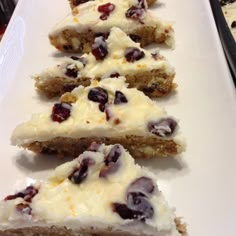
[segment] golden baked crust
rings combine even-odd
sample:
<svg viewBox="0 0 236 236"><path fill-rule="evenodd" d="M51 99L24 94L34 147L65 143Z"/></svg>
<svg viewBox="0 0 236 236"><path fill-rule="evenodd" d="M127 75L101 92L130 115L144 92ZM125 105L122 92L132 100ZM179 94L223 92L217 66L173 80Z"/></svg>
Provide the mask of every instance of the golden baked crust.
<svg viewBox="0 0 236 236"><path fill-rule="evenodd" d="M136 88L144 92L147 96L152 97L161 97L165 96L169 94L176 88L176 84L173 83L174 75L170 76L166 74L162 73L157 70L151 70L153 71L148 71L140 73L134 74L125 75L126 81L129 85L130 88ZM77 87L81 85L85 87L90 85L91 78L86 77L72 80L64 77L53 77L49 80L43 80L39 77L35 77L35 85L38 90L43 94L44 94L49 98L56 97L54 96L59 96L67 92L66 87ZM96 78L99 82L102 78Z"/></svg>
<svg viewBox="0 0 236 236"><path fill-rule="evenodd" d="M18 229L13 229L4 231L0 231L0 235L3 236L104 236L134 236L131 231L129 234L119 233L114 234L110 231L113 229L107 229L107 231L96 233L95 233L93 228L89 229L84 229L84 232L82 231L78 233L74 233L73 231L68 229L65 227L59 227L54 226L50 227L33 227ZM187 236L187 229L186 224L185 224L181 222L181 218L176 218L175 221L178 232L183 236Z"/></svg>
<svg viewBox="0 0 236 236"><path fill-rule="evenodd" d="M91 47L94 41L96 33L90 30L88 30L84 32L79 33L74 30L70 29L66 29L61 32L55 35L49 35L50 42L54 46L59 50L63 52L72 53L88 53L91 51ZM159 34L156 33L157 31L158 26L152 27L154 26L147 26L143 25L132 32L130 33L139 37L140 37L141 48L152 43L164 43L172 40L172 35L169 33L173 31L173 30L170 25L164 32L159 32ZM101 33L107 34L110 32L102 32Z"/></svg>
<svg viewBox="0 0 236 236"><path fill-rule="evenodd" d="M76 157L88 148L92 142L103 143L107 145L114 144L118 143L124 146L130 153L133 157L138 158L145 158L162 157L175 156L179 153L183 151L183 147L178 144L173 140L160 139L155 137L135 136L129 136L123 137L114 137L110 138L106 137L95 137L72 139L74 138L67 138L61 137L55 138L49 141L40 142L36 141L32 143L23 145L23 147L37 153L55 154L61 157L67 156Z"/></svg>

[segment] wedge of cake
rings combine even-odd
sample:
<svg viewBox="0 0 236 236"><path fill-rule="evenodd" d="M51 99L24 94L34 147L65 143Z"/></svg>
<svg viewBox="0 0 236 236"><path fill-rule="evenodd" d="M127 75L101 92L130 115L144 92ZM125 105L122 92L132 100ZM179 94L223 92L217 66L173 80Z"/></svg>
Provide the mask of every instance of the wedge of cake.
<svg viewBox="0 0 236 236"><path fill-rule="evenodd" d="M137 40L139 40L142 46L143 46L153 43L165 43L168 45L173 45L173 30L171 24L168 23L158 18L154 18L148 10L145 1L133 0L120 1L114 0L100 0L98 1L89 1L74 8L73 12L56 25L49 35L49 38L52 44L58 49L65 52L76 52L78 53L91 51L91 46L96 36L103 34L109 34L112 27L117 27L121 29L129 35Z"/></svg>
<svg viewBox="0 0 236 236"><path fill-rule="evenodd" d="M156 184L155 176L147 170L134 163L134 160L126 150L119 144L107 146L101 144L93 143L90 148L77 158L56 168L51 175L46 181L36 182L25 189L7 197L0 203L0 225L1 235L8 233L17 233L20 235L27 232L27 235L47 235L74 236L78 233L83 233L105 235L162 236L180 236L186 232L185 226L179 223L176 227L175 215L173 211L168 205L161 192Z"/></svg>
<svg viewBox="0 0 236 236"><path fill-rule="evenodd" d="M65 57L62 63L52 68L48 68L40 74L34 77L36 81L35 86L49 98L60 95L71 90L80 85L86 86L90 85L90 80L95 79L100 80L109 76L117 77L121 75L125 76L129 87L135 87L151 97L161 97L169 94L176 86L173 82L175 74L175 70L163 56L161 56L159 52L151 52L140 48L140 44L135 42L122 31L118 28L113 27L108 38L103 35L96 37L92 49L92 53L82 55L81 57L77 56Z"/></svg>
<svg viewBox="0 0 236 236"><path fill-rule="evenodd" d="M136 157L175 156L183 150L183 146L178 134L178 125L176 120L165 113L157 104L135 88L128 88L123 76L118 78L107 78L99 82L94 80L90 86L86 87L81 86L75 89L70 93L66 93L61 97L60 102L56 103L51 110L41 114L35 114L30 121L19 125L14 131L12 135L12 141L13 145L21 146L39 153L56 153L63 156L68 155L76 157L89 146L92 141L101 142L108 144L119 143L123 145Z"/></svg>
<svg viewBox="0 0 236 236"><path fill-rule="evenodd" d="M69 0L70 5L72 9L73 9L79 5L83 4L89 1L96 1L94 0ZM157 2L157 0L143 0L145 1L146 1L148 6L150 6ZM138 0L141 1L142 1L142 0Z"/></svg>

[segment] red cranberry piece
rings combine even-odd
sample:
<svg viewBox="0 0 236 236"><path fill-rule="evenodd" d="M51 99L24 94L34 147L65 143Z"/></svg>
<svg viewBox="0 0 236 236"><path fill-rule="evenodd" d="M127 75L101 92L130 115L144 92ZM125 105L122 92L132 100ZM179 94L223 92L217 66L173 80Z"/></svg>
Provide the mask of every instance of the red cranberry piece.
<svg viewBox="0 0 236 236"><path fill-rule="evenodd" d="M29 205L29 204L20 203L16 205L16 210L19 212L23 214L31 215L32 213L32 209Z"/></svg>
<svg viewBox="0 0 236 236"><path fill-rule="evenodd" d="M4 200L6 201L11 200L13 200L17 198L22 198L26 201L31 202L32 198L38 193L38 189L36 189L36 188L32 186L28 186L28 187L20 192L16 193L17 194L7 196Z"/></svg>
<svg viewBox="0 0 236 236"><path fill-rule="evenodd" d="M120 145L115 145L110 151L108 155L106 156L104 161L105 163L105 165L101 170L99 174L99 177L107 177L107 175L114 173L117 171L120 165L119 166L118 160L121 154L121 152Z"/></svg>
<svg viewBox="0 0 236 236"><path fill-rule="evenodd" d="M65 75L69 77L76 78L77 78L78 74L78 69L74 66L72 64L68 64L70 65L67 65Z"/></svg>
<svg viewBox="0 0 236 236"><path fill-rule="evenodd" d="M147 177L140 177L131 183L128 188L128 195L131 192L137 192L142 194L147 197L154 192L155 188L155 184L154 184L153 180Z"/></svg>
<svg viewBox="0 0 236 236"><path fill-rule="evenodd" d="M135 42L140 42L141 41L141 37L139 36L134 34L130 34L129 37Z"/></svg>
<svg viewBox="0 0 236 236"><path fill-rule="evenodd" d="M148 128L149 132L150 132L160 137L167 137L173 134L176 128L177 124L177 123L174 119L170 118L163 118L158 121L154 122L149 122L148 124Z"/></svg>
<svg viewBox="0 0 236 236"><path fill-rule="evenodd" d="M63 103L58 103L54 104L53 109L52 107L52 112L51 116L52 120L60 123L68 119L70 115L71 109L71 105L67 103L65 103L61 102Z"/></svg>
<svg viewBox="0 0 236 236"><path fill-rule="evenodd" d="M140 22L142 24L143 24L142 17L145 11L144 9L138 6L131 6L126 12L126 17Z"/></svg>
<svg viewBox="0 0 236 236"><path fill-rule="evenodd" d="M121 154L121 150L120 145L115 145L115 147L114 145L105 159L104 161L106 165L109 165L109 163L114 162L114 163L117 162Z"/></svg>
<svg viewBox="0 0 236 236"><path fill-rule="evenodd" d="M114 104L116 104L127 103L128 101L124 94L120 91L116 91L115 93L115 97Z"/></svg>
<svg viewBox="0 0 236 236"><path fill-rule="evenodd" d="M103 60L106 56L108 53L107 49L107 45L103 37L101 35L100 37L96 37L94 41L94 44L92 45L92 49L91 51L94 56L96 59L97 60Z"/></svg>
<svg viewBox="0 0 236 236"><path fill-rule="evenodd" d="M153 207L145 196L144 197L142 193L131 192L133 193L129 193L127 197L127 204L128 208L136 212L140 212L140 214L137 219L142 221L148 219L152 218L154 214L154 210Z"/></svg>
<svg viewBox="0 0 236 236"><path fill-rule="evenodd" d="M117 78L121 75L117 72L112 72L114 73L111 73L109 77L112 78Z"/></svg>
<svg viewBox="0 0 236 236"><path fill-rule="evenodd" d="M144 52L138 49L139 48L132 47L130 47L126 49L125 54L126 60L129 62L133 62L137 61L141 59L145 56Z"/></svg>
<svg viewBox="0 0 236 236"><path fill-rule="evenodd" d="M88 168L90 165L94 165L95 163L96 162L92 159L88 158L84 159L83 159L81 163L79 168L73 171L73 173L68 177L72 183L79 184L85 180L88 174Z"/></svg>
<svg viewBox="0 0 236 236"><path fill-rule="evenodd" d="M98 10L99 12L103 14L100 16L101 21L102 20L107 20L107 19L111 12L113 12L115 8L115 5L111 3L107 3L103 5L100 5L98 8Z"/></svg>
<svg viewBox="0 0 236 236"><path fill-rule="evenodd" d="M80 5L81 4L85 3L89 1L95 1L93 0L73 0L73 5L76 6Z"/></svg>
<svg viewBox="0 0 236 236"><path fill-rule="evenodd" d="M106 90L100 87L96 87L91 89L90 90L88 94L88 99L92 101L100 103L99 106L100 111L102 111L102 113L105 109L105 105L108 101L108 94Z"/></svg>
<svg viewBox="0 0 236 236"><path fill-rule="evenodd" d="M126 204L116 203L114 203L112 204L113 212L115 212L123 219L138 219L142 214L139 212L129 209Z"/></svg>
<svg viewBox="0 0 236 236"><path fill-rule="evenodd" d="M72 84L65 84L63 87L63 91L66 92L70 92L76 87L78 87L76 85Z"/></svg>
<svg viewBox="0 0 236 236"><path fill-rule="evenodd" d="M85 68L85 66L88 62L86 58L82 57L71 56L70 58L76 61L80 61L83 65Z"/></svg>

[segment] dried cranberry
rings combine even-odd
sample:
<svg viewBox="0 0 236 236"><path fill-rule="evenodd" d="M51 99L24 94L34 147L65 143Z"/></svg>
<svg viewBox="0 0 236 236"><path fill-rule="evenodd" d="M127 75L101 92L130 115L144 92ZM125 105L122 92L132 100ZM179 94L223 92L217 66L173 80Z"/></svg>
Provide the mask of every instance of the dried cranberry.
<svg viewBox="0 0 236 236"><path fill-rule="evenodd" d="M152 218L154 213L154 211L153 207L145 196L144 197L142 193L131 192L133 193L129 193L127 197L127 204L128 208L134 211L142 213L138 216L137 220L143 220Z"/></svg>
<svg viewBox="0 0 236 236"><path fill-rule="evenodd" d="M94 56L95 56L96 60L103 60L106 56L108 53L107 49L107 45L103 37L101 35L100 37L96 37L94 41L94 44L92 45L92 49L91 51Z"/></svg>
<svg viewBox="0 0 236 236"><path fill-rule="evenodd" d="M114 104L116 104L127 103L128 101L124 94L120 91L116 91L115 94Z"/></svg>
<svg viewBox="0 0 236 236"><path fill-rule="evenodd" d="M131 6L126 12L126 14L125 14L127 18L128 18L139 21L142 25L144 22L142 21L142 17L145 11L142 7L136 6Z"/></svg>
<svg viewBox="0 0 236 236"><path fill-rule="evenodd" d="M7 196L4 200L6 201L11 200L13 200L17 198L23 198L25 201L30 202L31 202L32 198L38 193L38 189L36 189L36 188L32 186L28 186L28 187L20 192L16 193L17 194Z"/></svg>
<svg viewBox="0 0 236 236"><path fill-rule="evenodd" d="M85 3L89 1L95 1L93 0L73 0L73 5L76 6L80 5L81 4Z"/></svg>
<svg viewBox="0 0 236 236"><path fill-rule="evenodd" d="M121 155L121 149L120 145L115 145L115 147L114 145L105 159L104 161L106 165L107 165L112 162L114 162L114 163L118 161L118 160Z"/></svg>
<svg viewBox="0 0 236 236"><path fill-rule="evenodd" d="M73 173L68 177L72 183L79 184L85 180L88 174L88 168L90 165L94 165L95 163L96 162L92 159L88 158L84 159L83 159L81 163L79 168L73 171Z"/></svg>
<svg viewBox="0 0 236 236"><path fill-rule="evenodd" d="M65 75L69 77L76 78L77 78L78 74L78 70L75 65L69 64L68 66L67 64Z"/></svg>
<svg viewBox="0 0 236 236"><path fill-rule="evenodd" d="M100 103L99 106L99 110L102 112L104 112L106 108L106 104L104 104Z"/></svg>
<svg viewBox="0 0 236 236"><path fill-rule="evenodd" d="M63 92L71 92L76 86L77 88L77 85L71 84L65 84L63 87Z"/></svg>
<svg viewBox="0 0 236 236"><path fill-rule="evenodd" d="M145 56L144 52L137 48L134 47L130 47L126 49L125 54L126 60L129 62L133 62L137 61L141 59Z"/></svg>
<svg viewBox="0 0 236 236"><path fill-rule="evenodd" d="M65 103L61 102L63 103L58 103L54 104L53 109L52 107L52 112L51 116L52 120L60 123L68 119L70 115L71 109L71 105L67 103Z"/></svg>
<svg viewBox="0 0 236 236"><path fill-rule="evenodd" d="M88 99L92 101L100 103L99 105L99 109L103 112L105 109L105 105L108 101L108 94L106 90L100 87L96 87L91 89L90 90L88 94Z"/></svg>
<svg viewBox="0 0 236 236"><path fill-rule="evenodd" d="M114 73L111 73L109 77L112 78L117 78L121 75L117 72L112 72Z"/></svg>
<svg viewBox="0 0 236 236"><path fill-rule="evenodd" d="M85 66L88 62L86 58L82 57L71 56L70 58L76 61L80 61L83 65L85 68Z"/></svg>
<svg viewBox="0 0 236 236"><path fill-rule="evenodd" d="M153 180L147 177L140 177L131 183L128 188L128 193L132 192L136 192L141 193L145 196L147 196L147 197L154 192L155 188L155 184L154 184Z"/></svg>
<svg viewBox="0 0 236 236"><path fill-rule="evenodd" d="M108 94L106 90L101 87L95 87L91 89L90 90L88 94L88 99L92 101L104 104L108 102Z"/></svg>
<svg viewBox="0 0 236 236"><path fill-rule="evenodd" d="M20 203L16 205L16 210L19 212L23 214L31 215L32 213L32 209L29 205L29 204Z"/></svg>
<svg viewBox="0 0 236 236"><path fill-rule="evenodd" d="M154 121L148 123L148 128L149 132L150 132L160 137L167 137L173 134L176 128L177 124L177 123L174 119L170 118L163 118L158 121L154 122Z"/></svg>
<svg viewBox="0 0 236 236"><path fill-rule="evenodd" d="M131 34L128 36L135 42L140 42L141 41L141 37L139 35Z"/></svg>
<svg viewBox="0 0 236 236"><path fill-rule="evenodd" d="M107 19L111 12L113 12L115 8L115 5L111 3L107 3L103 5L100 5L98 8L98 10L99 12L103 14L100 16L101 21L102 20L107 20Z"/></svg>
<svg viewBox="0 0 236 236"><path fill-rule="evenodd" d="M101 178L108 177L106 176L116 172L118 169L120 165L118 162L119 156L120 158L121 152L120 145L115 145L110 151L108 155L106 156L104 161L105 165L101 170L99 174L99 177L103 177Z"/></svg>
<svg viewBox="0 0 236 236"><path fill-rule="evenodd" d="M114 212L118 213L122 219L138 219L142 214L139 212L129 209L126 204L117 203L113 203L112 205L113 211Z"/></svg>

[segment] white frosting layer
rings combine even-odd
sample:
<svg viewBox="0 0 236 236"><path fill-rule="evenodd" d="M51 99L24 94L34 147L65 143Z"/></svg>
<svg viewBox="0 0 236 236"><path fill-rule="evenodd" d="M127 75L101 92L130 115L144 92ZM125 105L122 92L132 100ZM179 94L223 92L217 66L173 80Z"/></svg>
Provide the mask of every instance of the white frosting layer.
<svg viewBox="0 0 236 236"><path fill-rule="evenodd" d="M138 74L144 72L149 72L153 70L159 70L160 72L169 76L173 76L175 73L174 68L167 62L165 58L158 54L158 58L159 59L155 60L149 51L140 48L140 44L136 43L127 36L123 31L118 28L113 27L111 31L110 35L107 40L107 45L108 55L102 60L97 60L92 53L86 54L82 56L88 62L85 66L79 61L75 61L68 57L64 58L63 63L59 65L52 68L49 68L36 77L41 79L42 83L46 80L58 77L64 77L72 80L77 78L75 78L68 77L65 73L67 68L69 64L71 68L75 67L79 69L78 78L83 77L95 78L95 77L99 78L108 77L112 72L117 72L121 75L131 75ZM133 47L138 48L145 53L145 57L139 60L132 62L128 62L125 57L125 52L128 47Z"/></svg>
<svg viewBox="0 0 236 236"><path fill-rule="evenodd" d="M231 25L233 21L236 21L236 2L230 4L226 4L226 5L222 7L223 12L225 16L225 18L230 29L235 40L236 40L236 27L232 28Z"/></svg>
<svg viewBox="0 0 236 236"><path fill-rule="evenodd" d="M172 38L173 31L170 24L161 20L158 18L154 18L148 10L144 12L141 19L143 23L137 20L130 19L125 16L126 11L132 6L137 6L137 0L127 0L123 1L111 0L100 0L98 1L90 1L86 3L80 5L74 9L74 14L71 13L64 19L56 25L50 34L50 36L54 37L61 33L62 31L67 29L79 32L79 33L86 32L91 29L94 32L109 32L112 27L118 27L124 31L129 34L133 32L139 28L145 26L156 27L156 33L157 37L164 33L170 35ZM102 13L98 12L98 7L107 3L111 3L115 5L115 9L110 14L106 20L101 20L100 17ZM165 43L172 45L172 39L168 39L170 41Z"/></svg>
<svg viewBox="0 0 236 236"><path fill-rule="evenodd" d="M118 160L121 165L116 172L109 175L105 178L100 178L99 173L104 164L104 159L109 153L113 146L109 146L101 145L98 152L85 152L76 159L72 161L57 167L50 177L46 182L42 182L39 188L39 193L32 199L32 203L29 204L32 209L32 215L22 214L16 211L15 205L19 203L25 203L21 197L14 200L6 201L0 203L0 229L38 225L64 225L77 231L83 227L93 227L101 230L111 226L115 230L126 232L132 231L132 233L139 235L179 236L174 221L175 216L173 212L168 206L160 191L156 187L154 192L148 199L154 210L154 215L144 223L136 220L124 220L117 213L112 210L112 203L122 203L126 204L128 186L136 179L145 176L154 180L154 176L151 173L134 163L134 160L120 145L121 155ZM77 184L72 183L68 178L75 169L79 167L82 160L89 157L97 163L89 167L88 175L82 183Z"/></svg>
<svg viewBox="0 0 236 236"><path fill-rule="evenodd" d="M147 130L147 125L149 121L156 121L167 116L162 108L160 108L157 104L135 88L127 88L124 77L118 78L110 78L97 82L95 79L90 86L85 88L81 86L73 90L72 93L77 99L76 103L72 103L71 115L68 119L60 123L51 120L51 109L44 113L32 115L31 120L16 127L13 133L11 140L14 145L21 145L34 142L35 141L46 141L58 137L68 137L72 138L91 137L122 137L128 135L147 136L158 137ZM107 121L105 112L101 112L99 109L99 103L88 100L88 94L91 89L98 86L103 88L108 91L109 99L107 107L109 115L111 118ZM121 91L126 97L129 102L116 105L114 102L115 91Z"/></svg>

